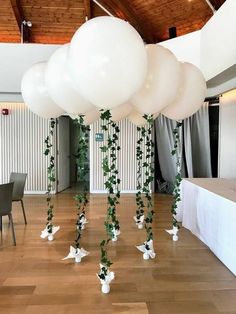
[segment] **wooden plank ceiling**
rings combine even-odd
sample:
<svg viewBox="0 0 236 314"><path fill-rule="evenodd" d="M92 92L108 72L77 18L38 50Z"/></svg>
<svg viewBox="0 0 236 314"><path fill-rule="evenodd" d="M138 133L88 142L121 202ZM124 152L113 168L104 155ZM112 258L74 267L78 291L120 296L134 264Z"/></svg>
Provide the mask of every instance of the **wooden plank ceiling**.
<svg viewBox="0 0 236 314"><path fill-rule="evenodd" d="M32 27L24 26L24 42L40 43L61 44L69 42L74 33L85 20L96 16L107 15L101 8L91 0L0 0L0 42L10 42L17 43L21 42L21 37L22 21L32 21ZM130 22L139 32L146 43L154 43L169 39L169 28L176 27L178 37L179 36L200 29L209 19L214 14L205 0L96 0L114 15ZM208 0L216 10L226 1L224 0Z"/></svg>

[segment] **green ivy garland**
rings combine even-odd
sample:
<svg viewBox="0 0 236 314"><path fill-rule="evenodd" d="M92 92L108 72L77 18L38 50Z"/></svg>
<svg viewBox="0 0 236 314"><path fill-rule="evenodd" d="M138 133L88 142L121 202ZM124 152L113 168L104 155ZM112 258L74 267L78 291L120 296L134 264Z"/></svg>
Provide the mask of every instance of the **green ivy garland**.
<svg viewBox="0 0 236 314"><path fill-rule="evenodd" d="M116 207L119 203L120 193L119 187L120 183L120 179L118 177L119 173L117 169L117 154L120 149L118 142L119 137L118 136L120 130L116 123L111 120L112 116L109 110L105 111L101 110L101 115L100 115L102 124L101 128L105 135L106 140L106 144L100 147L101 151L104 155L102 162L103 175L106 180L104 184L106 189L108 193L107 198L107 215L104 224L106 230L107 238L106 240L102 240L100 244L101 254L101 263L103 267L98 275L101 280L107 273L109 268L112 264L108 257L107 250L107 246L110 240L114 239L115 235L114 231L119 231L120 227L119 222L116 215Z"/></svg>
<svg viewBox="0 0 236 314"><path fill-rule="evenodd" d="M137 207L136 212L136 216L134 217L136 221L136 224L140 224L142 223L141 218L144 214L144 203L142 197L142 170L143 156L142 145L144 141L146 130L144 127L137 127L138 138L136 148L137 171L137 183L136 202Z"/></svg>
<svg viewBox="0 0 236 314"><path fill-rule="evenodd" d="M84 118L81 114L75 121L79 129L79 133L78 148L76 156L75 154L76 159L77 169L77 177L79 182L80 180L82 187L82 191L75 195L74 199L76 200L77 215L76 228L76 234L75 245L76 249L80 248L80 242L81 234L83 226L83 221L85 218L85 211L86 207L89 202L88 195L88 189L89 191L88 185L86 181L86 176L89 172L89 168L87 164L88 160L89 140L89 135L90 127L84 124Z"/></svg>
<svg viewBox="0 0 236 314"><path fill-rule="evenodd" d="M102 269L101 267L99 274L98 272L98 276L101 280L105 280L105 279L108 274L109 267L113 264L110 260L109 261L107 250L108 252L107 246L111 238L111 236L110 234L107 240L102 240L100 244L101 255L101 259Z"/></svg>
<svg viewBox="0 0 236 314"><path fill-rule="evenodd" d="M154 213L152 201L152 198L150 190L150 184L153 182L154 178L154 169L153 165L154 151L154 144L152 138L152 129L154 121L153 119L153 115L144 115L144 117L147 122L147 129L143 128L146 132L145 133L143 129L145 148L146 146L146 154L145 159L146 159L143 163L144 172L145 176L145 181L143 185L143 193L145 193L147 212L145 219L145 227L147 235L147 240L145 241L149 241L154 238L153 237L152 225Z"/></svg>
<svg viewBox="0 0 236 314"><path fill-rule="evenodd" d="M176 165L177 173L175 177L174 187L173 194L173 201L171 210L172 216L172 221L173 227L177 227L179 229L180 227L175 217L177 213L176 211L178 206L178 204L181 200L180 195L180 185L182 180L181 175L181 162L180 143L180 130L182 126L182 122L177 122L176 125L175 129L173 130L174 142L174 147L172 151L171 152L172 156L176 156Z"/></svg>
<svg viewBox="0 0 236 314"><path fill-rule="evenodd" d="M55 118L50 120L49 129L49 134L46 138L44 142L45 144L45 148L44 155L48 157L49 159L49 165L47 169L47 177L48 181L47 190L47 196L46 200L47 204L47 223L46 223L48 234L52 234L53 225L52 220L54 216L53 212L54 206L52 199L52 193L53 184L54 184L56 180L55 171L55 158L53 155L53 140L56 123L56 122Z"/></svg>

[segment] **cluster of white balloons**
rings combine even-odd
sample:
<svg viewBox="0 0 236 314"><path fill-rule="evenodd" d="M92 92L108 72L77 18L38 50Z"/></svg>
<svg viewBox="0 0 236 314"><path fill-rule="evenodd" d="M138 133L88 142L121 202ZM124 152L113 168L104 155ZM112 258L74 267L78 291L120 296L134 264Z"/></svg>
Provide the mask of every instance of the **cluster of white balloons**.
<svg viewBox="0 0 236 314"><path fill-rule="evenodd" d="M85 115L85 124L91 124L99 118L99 109L110 109L114 122L127 118L136 125L142 125L147 123L142 114L153 114L155 118L160 112L169 118L176 120L184 119L197 111L204 101L206 90L206 84L203 76L199 69L190 63L180 63L171 51L157 44L145 45L137 32L129 23L117 18L105 16L92 19L83 24L75 33L70 44L64 45L54 52L48 62L42 62L34 65L24 74L21 87L23 99L31 111L45 118L55 118L67 112L73 118L81 114Z"/></svg>

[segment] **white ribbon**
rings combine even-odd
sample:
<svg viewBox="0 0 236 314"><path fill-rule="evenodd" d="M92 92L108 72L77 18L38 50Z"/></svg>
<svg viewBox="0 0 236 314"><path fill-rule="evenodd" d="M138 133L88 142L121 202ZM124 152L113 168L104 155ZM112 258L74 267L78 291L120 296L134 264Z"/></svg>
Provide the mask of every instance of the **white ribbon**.
<svg viewBox="0 0 236 314"><path fill-rule="evenodd" d="M173 228L169 230L165 230L167 233L173 236L173 241L177 241L178 239L178 235L177 235L179 230L178 227L174 226L173 227Z"/></svg>
<svg viewBox="0 0 236 314"><path fill-rule="evenodd" d="M154 251L153 245L153 241L152 239L148 241L146 241L142 244L144 245L136 246L138 250L142 252L152 258L152 259L155 258L156 254Z"/></svg>
<svg viewBox="0 0 236 314"><path fill-rule="evenodd" d="M80 214L79 219L79 224L81 224L81 229L84 229L85 228L85 224L89 223L88 222L84 214Z"/></svg>
<svg viewBox="0 0 236 314"><path fill-rule="evenodd" d="M114 226L112 230L113 235L112 239L113 241L117 241L118 237L119 234L120 236L121 231L120 233L120 229L116 229Z"/></svg>
<svg viewBox="0 0 236 314"><path fill-rule="evenodd" d="M100 271L99 275L97 273L98 279L99 277L100 282L103 286L103 284L108 284L108 285L110 284L113 279L114 281L115 275L115 273L114 272L110 272L108 268L107 270L107 267L101 264L100 265ZM103 274L103 272L102 268L106 268L107 272L107 275L103 275L105 276L105 279L102 279L98 276L102 274Z"/></svg>
<svg viewBox="0 0 236 314"><path fill-rule="evenodd" d="M43 239L47 238L49 236L54 235L58 230L59 232L60 226L52 226L52 230L51 234L49 231L48 233L48 228L46 225L46 228L42 231L41 232L40 238L41 237Z"/></svg>
<svg viewBox="0 0 236 314"><path fill-rule="evenodd" d="M64 258L61 260L71 259L69 258L74 258L78 263L81 262L81 259L89 254L89 252L88 252L82 248L81 249L77 248L77 249L72 246L70 246L70 251L68 255Z"/></svg>
<svg viewBox="0 0 236 314"><path fill-rule="evenodd" d="M144 217L145 219L144 215L141 215L138 219L137 216L135 216L133 217L137 226L141 225L142 226L144 222Z"/></svg>

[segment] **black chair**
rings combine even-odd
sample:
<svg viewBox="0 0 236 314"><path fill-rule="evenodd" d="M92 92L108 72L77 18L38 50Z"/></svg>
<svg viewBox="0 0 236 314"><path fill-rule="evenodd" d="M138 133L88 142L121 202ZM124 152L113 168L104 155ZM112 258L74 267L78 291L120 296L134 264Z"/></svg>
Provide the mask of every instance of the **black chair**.
<svg viewBox="0 0 236 314"><path fill-rule="evenodd" d="M27 224L26 216L24 206L23 200L25 184L26 180L27 174L23 173L11 173L10 176L10 182L14 182L13 192L12 199L13 203L14 201L19 202L20 200L23 213L25 224Z"/></svg>
<svg viewBox="0 0 236 314"><path fill-rule="evenodd" d="M16 241L15 236L13 221L11 212L12 210L12 201L13 187L14 183L7 183L9 184L4 184L0 185L0 230L2 234L2 217L7 215L9 217L9 221L12 229L13 241L14 245L16 245Z"/></svg>

